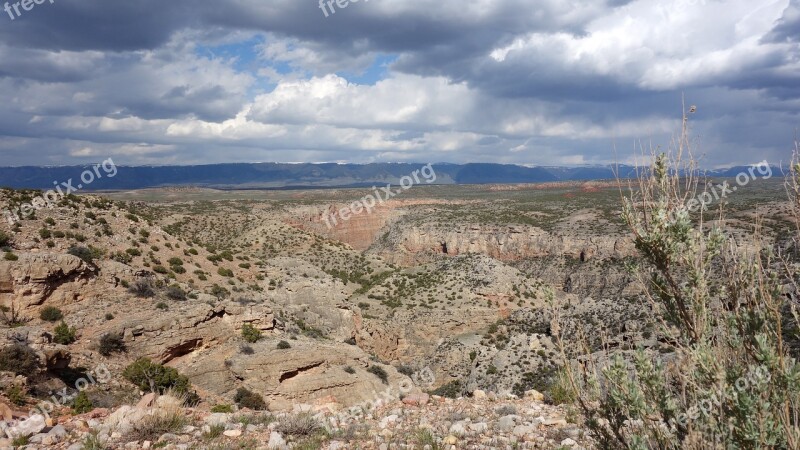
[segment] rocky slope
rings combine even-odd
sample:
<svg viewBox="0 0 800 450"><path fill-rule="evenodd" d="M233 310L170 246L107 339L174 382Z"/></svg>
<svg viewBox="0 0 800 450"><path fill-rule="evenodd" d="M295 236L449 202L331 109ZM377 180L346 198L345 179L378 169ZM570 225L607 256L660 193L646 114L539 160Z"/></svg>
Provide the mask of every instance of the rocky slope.
<svg viewBox="0 0 800 450"><path fill-rule="evenodd" d="M167 449L216 449L237 448L283 450L298 448L335 450L354 449L387 450L391 448L492 449L580 449L587 445L586 434L567 409L543 404L539 392L531 391L523 398L506 397L477 390L470 399L452 399L424 394L410 394L401 400L386 392L384 397L347 410L335 410L325 407L297 404L292 412L274 414L261 414L245 410L229 413L209 413L202 410L177 407L169 397L143 398L136 407L125 406L114 410L101 409L57 422L50 419L27 425L34 432L28 440L30 449L81 450L87 448L132 449L162 448ZM169 432L143 433L141 426L149 417L170 416L176 425ZM0 438L0 446L10 446L12 440Z"/></svg>
<svg viewBox="0 0 800 450"><path fill-rule="evenodd" d="M506 225L493 223L495 206L476 199L406 198L328 229L320 215L345 203L309 201L307 196L292 193L293 200L238 201L169 200L165 203L111 202L97 196L71 197L12 226L0 225L9 240L0 253L0 303L4 308L0 352L21 346L34 352L37 364L29 374L7 365L0 373L0 402L18 409L17 418L53 391L76 395L75 380L102 364L111 381L85 390L89 404L99 409L92 420L63 418L63 429L50 424L34 442L71 446L91 432L105 435L116 447L139 448L145 439L132 439L115 428L148 386L133 383L126 371L143 357L184 377L199 402L191 409L180 408L193 426L150 438L150 445L205 445L204 418L212 408L241 404L241 390L257 394L271 413L284 414L302 405L324 414L316 419L331 426L325 441L332 448L379 448L423 438L464 448L545 448L582 440L575 427L547 419L566 416L566 410L521 397L531 388L544 392L547 401L561 362L549 324L548 308L563 306L572 331L586 324L599 325L620 338L615 346L642 337L642 331L625 324L638 319L633 303L615 301L639 293L622 268L632 252L626 236L587 228L570 235L569 226L600 220L601 213L582 209L580 216L560 218L557 212L525 212ZM343 437L348 429L331 423L329 412L369 403L390 385L416 382L413 400L374 410L363 435ZM229 416L222 425L228 433L290 443L298 437L282 435L273 427L237 426ZM430 404L419 405L423 391L461 397L483 389L497 393L487 398L448 400L434 397ZM0 208L28 199L32 194L0 190ZM63 414L77 413L73 398L65 404ZM106 340L120 339L109 352ZM57 307L59 318L44 318ZM442 420L460 411L468 416ZM213 444L227 449L225 438Z"/></svg>

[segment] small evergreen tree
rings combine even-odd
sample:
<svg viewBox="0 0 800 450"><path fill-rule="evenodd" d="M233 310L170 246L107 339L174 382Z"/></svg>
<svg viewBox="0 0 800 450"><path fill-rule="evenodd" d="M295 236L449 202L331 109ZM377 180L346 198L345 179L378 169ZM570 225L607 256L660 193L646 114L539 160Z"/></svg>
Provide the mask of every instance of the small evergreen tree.
<svg viewBox="0 0 800 450"><path fill-rule="evenodd" d="M59 325L54 328L53 341L59 344L66 345L72 344L76 339L76 327L69 327L63 320Z"/></svg>

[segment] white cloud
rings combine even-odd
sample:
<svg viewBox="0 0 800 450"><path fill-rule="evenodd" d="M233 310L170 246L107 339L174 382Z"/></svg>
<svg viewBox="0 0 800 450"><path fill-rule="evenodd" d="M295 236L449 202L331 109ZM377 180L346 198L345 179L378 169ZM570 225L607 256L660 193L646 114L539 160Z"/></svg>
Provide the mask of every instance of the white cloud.
<svg viewBox="0 0 800 450"><path fill-rule="evenodd" d="M359 85L350 83L335 74L306 80L281 82L272 92L258 96L255 100L250 115L252 119L268 123L313 123L347 127L428 128L457 127L465 113L473 109L475 95L463 84L453 84L440 77L427 78L409 75L401 75L381 81L374 85Z"/></svg>
<svg viewBox="0 0 800 450"><path fill-rule="evenodd" d="M787 32L797 20L799 8L788 7L790 0L638 0L623 2L543 0L534 6L525 0L378 0L352 5L326 20L313 4L289 1L223 0L213 3L176 1L163 6L164 14L131 17L156 28L125 26L106 43L85 36L107 36L102 28L79 29L71 23L51 23L54 39L44 42L20 29L20 47L0 43L0 151L7 164L85 161L110 153L137 163L185 163L256 160L369 161L377 160L482 161L529 163L610 162L614 143L653 138L664 144L678 123L681 94L701 107L695 122L710 159L737 162L757 152L778 155L781 151L781 131L794 129L800 93L800 48ZM374 64L377 55L397 56L377 82L355 83L351 77Z"/></svg>
<svg viewBox="0 0 800 450"><path fill-rule="evenodd" d="M498 64L509 63L521 66L551 65L545 70L566 75L576 73L611 77L616 80L647 90L669 90L690 86L719 84L775 61L776 57L790 50L790 44L763 44L761 39L770 32L789 4L789 0L773 0L762 2L739 0L688 2L677 1L670 4L659 4L655 9L651 0L639 0L588 23L585 36L562 33L533 32L516 38L512 43L492 50L488 56Z"/></svg>

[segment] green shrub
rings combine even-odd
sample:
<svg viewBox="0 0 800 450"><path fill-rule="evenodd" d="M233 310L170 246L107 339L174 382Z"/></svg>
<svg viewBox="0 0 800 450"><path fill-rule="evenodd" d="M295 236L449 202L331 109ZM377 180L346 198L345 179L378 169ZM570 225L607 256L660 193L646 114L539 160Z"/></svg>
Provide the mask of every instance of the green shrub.
<svg viewBox="0 0 800 450"><path fill-rule="evenodd" d="M409 366L405 365L401 365L396 368L398 372L409 377L413 376L414 374L414 369Z"/></svg>
<svg viewBox="0 0 800 450"><path fill-rule="evenodd" d="M4 247L10 244L11 239L9 235L2 231L0 231L0 248Z"/></svg>
<svg viewBox="0 0 800 450"><path fill-rule="evenodd" d="M170 285L166 290L165 295L169 298L173 300L179 301L183 301L187 299L186 292L177 285Z"/></svg>
<svg viewBox="0 0 800 450"><path fill-rule="evenodd" d="M371 373L379 378L384 384L388 384L388 375L386 371L381 367L376 365L373 365L368 368L368 372Z"/></svg>
<svg viewBox="0 0 800 450"><path fill-rule="evenodd" d="M151 269L155 272L161 274L166 274L170 271L163 266L161 265L156 265Z"/></svg>
<svg viewBox="0 0 800 450"><path fill-rule="evenodd" d="M132 430L123 438L127 441L156 441L162 436L166 434L174 434L180 432L189 422L182 408L177 408L170 406L155 409L153 414L146 415L133 423ZM164 445L157 444L152 447L160 447Z"/></svg>
<svg viewBox="0 0 800 450"><path fill-rule="evenodd" d="M212 407L210 412L215 413L232 413L233 411L232 405L226 404L219 404Z"/></svg>
<svg viewBox="0 0 800 450"><path fill-rule="evenodd" d="M184 264L184 263L181 258L175 257L168 259L168 264L175 266L180 266Z"/></svg>
<svg viewBox="0 0 800 450"><path fill-rule="evenodd" d="M203 439L208 440L213 440L223 435L226 427L224 424L217 424L209 427L207 431L202 434ZM228 413L233 411L228 411L222 410L216 411L214 410L218 407L216 406L211 409L211 413L217 412L224 413ZM227 406L230 410L230 405L217 405L220 406Z"/></svg>
<svg viewBox="0 0 800 450"><path fill-rule="evenodd" d="M439 441L429 428L418 428L413 434L413 442L418 446L415 448L428 448L432 450L440 450L442 447L439 442Z"/></svg>
<svg viewBox="0 0 800 450"><path fill-rule="evenodd" d="M81 391L75 398L72 403L72 410L74 414L83 414L89 412L93 410L93 405L91 401L85 391Z"/></svg>
<svg viewBox="0 0 800 450"><path fill-rule="evenodd" d="M346 366L344 369L345 372L349 374L355 374L356 372L354 368L350 366Z"/></svg>
<svg viewBox="0 0 800 450"><path fill-rule="evenodd" d="M233 400L241 407L257 411L264 410L268 407L267 406L262 396L245 388L238 388Z"/></svg>
<svg viewBox="0 0 800 450"><path fill-rule="evenodd" d="M549 401L555 405L566 404L573 404L577 399L569 383L568 375L562 371L553 379L547 391L547 396L549 396Z"/></svg>
<svg viewBox="0 0 800 450"><path fill-rule="evenodd" d="M275 430L285 436L300 437L307 437L319 433L322 429L321 424L311 415L306 413L295 415L288 415L281 418L277 424Z"/></svg>
<svg viewBox="0 0 800 450"><path fill-rule="evenodd" d="M51 306L47 306L40 311L40 319L46 321L51 322L55 322L60 320L64 317L62 311L58 308Z"/></svg>
<svg viewBox="0 0 800 450"><path fill-rule="evenodd" d="M621 353L589 353L579 366L568 363L566 377L598 448L663 449L702 448L797 448L799 436L797 419L800 414L800 367L788 344L796 337L797 323L795 308L782 293L782 284L797 279L797 235L786 254L756 238L745 243L710 224L699 225L700 217L682 206L701 190L697 173L661 155L657 156L650 171L641 178L634 197L624 201L623 214L643 263L633 269L642 281L646 299L641 306L651 311L662 335L659 352L639 350L625 358ZM793 167L790 191L794 207L800 203L800 164ZM680 137L681 149L675 149L673 154L686 153L685 145L689 140L685 131Z"/></svg>
<svg viewBox="0 0 800 450"><path fill-rule="evenodd" d="M121 333L115 333L106 333L102 335L99 341L98 348L99 353L104 356L109 356L113 353L121 353L126 351L126 346L123 337ZM107 314L106 318L110 321Z"/></svg>
<svg viewBox="0 0 800 450"><path fill-rule="evenodd" d="M123 377L138 387L139 389L150 392L163 393L169 389L182 394L189 392L191 386L187 377L180 374L176 369L164 366L153 362L147 358L141 358L136 361L125 368L123 372Z"/></svg>
<svg viewBox="0 0 800 450"><path fill-rule="evenodd" d="M290 349L291 347L290 343L284 340L281 340L277 345L277 349Z"/></svg>
<svg viewBox="0 0 800 450"><path fill-rule="evenodd" d="M229 278L234 276L234 274L232 270L220 267L218 270L218 273L220 276L227 277Z"/></svg>
<svg viewBox="0 0 800 450"><path fill-rule="evenodd" d="M62 322L54 328L53 339L54 342L59 344L66 345L72 344L76 339L76 327L69 327L62 319Z"/></svg>
<svg viewBox="0 0 800 450"><path fill-rule="evenodd" d="M121 252L114 252L109 255L110 259L124 264L128 264L132 261L132 257L129 254Z"/></svg>
<svg viewBox="0 0 800 450"><path fill-rule="evenodd" d="M523 397L525 392L532 389L536 390L546 395L550 392L553 384L556 378L556 372L554 368L547 366L545 366L533 372L527 372L523 373L519 381L512 386L512 393L519 397Z"/></svg>
<svg viewBox="0 0 800 450"><path fill-rule="evenodd" d="M151 282L147 279L139 279L129 286L128 291L137 297L142 298L151 298L156 294Z"/></svg>
<svg viewBox="0 0 800 450"><path fill-rule="evenodd" d="M230 292L226 289L216 284L214 284L211 290L211 294L219 299L227 298L230 294Z"/></svg>
<svg viewBox="0 0 800 450"><path fill-rule="evenodd" d="M242 336L245 341L250 343L254 343L258 341L262 338L262 332L254 327L251 323L246 323L242 326L242 330L241 332Z"/></svg>
<svg viewBox="0 0 800 450"><path fill-rule="evenodd" d="M102 256L102 251L98 249L91 247L73 246L68 249L67 253L71 255L75 256L81 259L88 264L93 264L94 260Z"/></svg>
<svg viewBox="0 0 800 450"><path fill-rule="evenodd" d="M86 434L81 443L80 450L107 450L108 447L107 442L107 438L103 437L97 430L93 430Z"/></svg>
<svg viewBox="0 0 800 450"><path fill-rule="evenodd" d="M464 388L462 382L458 380L454 380L440 387L435 389L430 392L431 394L447 398L457 398L463 395Z"/></svg>
<svg viewBox="0 0 800 450"><path fill-rule="evenodd" d="M37 371L40 363L39 358L34 350L24 345L18 344L14 344L0 349L0 371L8 372L12 372L18 375L24 375L29 376Z"/></svg>
<svg viewBox="0 0 800 450"><path fill-rule="evenodd" d="M15 384L13 384L5 389L5 393L9 400L14 404L18 406L22 406L26 404L26 397L25 393L21 387Z"/></svg>
<svg viewBox="0 0 800 450"><path fill-rule="evenodd" d="M155 307L160 310L168 310L169 308L169 307L166 303L162 302L158 302Z"/></svg>
<svg viewBox="0 0 800 450"><path fill-rule="evenodd" d="M4 259L8 261L16 261L20 258L17 255L11 252L6 252L4 256Z"/></svg>

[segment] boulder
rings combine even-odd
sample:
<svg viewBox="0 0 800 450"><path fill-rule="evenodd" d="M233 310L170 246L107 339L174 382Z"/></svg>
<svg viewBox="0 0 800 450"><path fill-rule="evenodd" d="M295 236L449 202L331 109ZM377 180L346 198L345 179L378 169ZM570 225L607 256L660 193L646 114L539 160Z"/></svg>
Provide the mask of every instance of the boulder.
<svg viewBox="0 0 800 450"><path fill-rule="evenodd" d="M0 414L5 422L11 422L13 419L13 413L10 407L4 403L0 401Z"/></svg>
<svg viewBox="0 0 800 450"><path fill-rule="evenodd" d="M286 442L283 438L280 433L274 431L269 434L271 435L267 444L267 448L273 450L283 450L286 446Z"/></svg>
<svg viewBox="0 0 800 450"><path fill-rule="evenodd" d="M66 346L56 346L58 347L48 348L43 350L45 363L47 370L59 370L68 368L72 358L72 357Z"/></svg>
<svg viewBox="0 0 800 450"><path fill-rule="evenodd" d="M136 406L137 409L149 408L154 404L157 396L156 394L151 392L143 396L139 401Z"/></svg>
<svg viewBox="0 0 800 450"><path fill-rule="evenodd" d="M531 390L525 391L525 397L538 402L544 401L544 395L538 391L533 389Z"/></svg>
<svg viewBox="0 0 800 450"><path fill-rule="evenodd" d="M40 432L46 427L46 420L44 416L39 414L36 414L22 420L15 425L6 430L7 434L14 437L31 436Z"/></svg>
<svg viewBox="0 0 800 450"><path fill-rule="evenodd" d="M19 253L19 261L0 261L0 301L7 305L13 302L19 307L24 309L41 305L55 294L58 298L52 298L53 302L62 305L77 302L86 295L85 286L88 280L94 272L94 269L86 265L81 259L71 255L44 253Z"/></svg>

